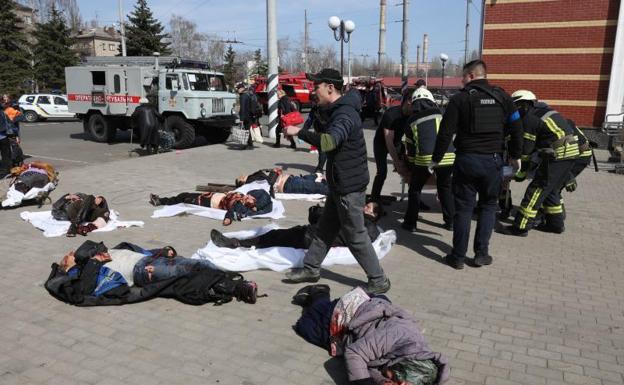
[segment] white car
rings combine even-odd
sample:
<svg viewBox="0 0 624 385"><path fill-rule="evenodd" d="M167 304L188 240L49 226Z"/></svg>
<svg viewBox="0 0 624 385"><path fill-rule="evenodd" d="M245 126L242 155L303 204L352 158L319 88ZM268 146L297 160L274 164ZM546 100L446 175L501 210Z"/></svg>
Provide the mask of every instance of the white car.
<svg viewBox="0 0 624 385"><path fill-rule="evenodd" d="M20 97L18 101L19 106L23 112L26 121L31 122L35 122L39 120L50 118L74 118L75 114L69 112L67 98L65 95L53 94L25 94Z"/></svg>

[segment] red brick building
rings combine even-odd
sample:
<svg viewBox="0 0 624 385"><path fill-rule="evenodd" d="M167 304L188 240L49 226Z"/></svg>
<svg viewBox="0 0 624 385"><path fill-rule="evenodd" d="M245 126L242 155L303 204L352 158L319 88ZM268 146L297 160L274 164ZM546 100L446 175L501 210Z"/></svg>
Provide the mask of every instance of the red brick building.
<svg viewBox="0 0 624 385"><path fill-rule="evenodd" d="M612 66L624 72L621 61L621 46L614 65L614 52L616 48L616 35L621 35L623 31L620 0L486 0L485 12L483 58L488 66L488 77L493 83L501 86L511 93L518 89L531 89L536 95L582 127L600 127L604 120L610 86L624 88L624 79L619 74L613 78L619 84L612 84ZM619 91L619 106L621 112L622 98Z"/></svg>

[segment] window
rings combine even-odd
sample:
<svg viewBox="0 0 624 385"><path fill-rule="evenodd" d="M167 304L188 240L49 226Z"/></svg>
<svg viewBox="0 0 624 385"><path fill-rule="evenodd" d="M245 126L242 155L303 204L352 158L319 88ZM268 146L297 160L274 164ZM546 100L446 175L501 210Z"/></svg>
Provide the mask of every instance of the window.
<svg viewBox="0 0 624 385"><path fill-rule="evenodd" d="M116 48L115 44L109 44L109 49L110 51L114 51Z"/></svg>
<svg viewBox="0 0 624 385"><path fill-rule="evenodd" d="M39 96L37 102L39 104L51 104L49 96Z"/></svg>
<svg viewBox="0 0 624 385"><path fill-rule="evenodd" d="M188 73L188 80L190 84L190 89L196 91L225 91L226 89L224 80L223 76L204 74L206 73Z"/></svg>
<svg viewBox="0 0 624 385"><path fill-rule="evenodd" d="M54 97L54 104L57 105L65 105L69 104L67 102L64 98L60 97Z"/></svg>
<svg viewBox="0 0 624 385"><path fill-rule="evenodd" d="M92 79L93 85L102 85L102 86L106 85L105 74L105 72L103 71L92 71Z"/></svg>
<svg viewBox="0 0 624 385"><path fill-rule="evenodd" d="M114 93L119 93L121 92L120 75L116 74L114 76Z"/></svg>
<svg viewBox="0 0 624 385"><path fill-rule="evenodd" d="M166 83L165 88L168 90L177 90L179 89L178 76L177 74L167 74L166 77Z"/></svg>
<svg viewBox="0 0 624 385"><path fill-rule="evenodd" d="M32 103L33 103L35 99L35 96L28 96L25 100L27 101L25 102Z"/></svg>
<svg viewBox="0 0 624 385"><path fill-rule="evenodd" d="M23 19L24 23L27 24L32 24L32 20L31 16L24 16Z"/></svg>

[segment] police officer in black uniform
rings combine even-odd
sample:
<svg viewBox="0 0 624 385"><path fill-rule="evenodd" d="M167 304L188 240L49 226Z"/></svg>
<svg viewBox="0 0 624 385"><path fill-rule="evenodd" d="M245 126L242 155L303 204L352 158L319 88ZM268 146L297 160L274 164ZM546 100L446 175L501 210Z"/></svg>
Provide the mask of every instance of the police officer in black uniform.
<svg viewBox="0 0 624 385"><path fill-rule="evenodd" d="M502 171L503 164L504 132L510 133L509 147L510 165L515 169L519 169L522 146L522 126L520 115L509 96L501 88L490 85L486 79L486 64L480 60L475 60L464 65L462 82L465 87L450 99L439 130L430 168L434 168L442 161L454 135L456 152L452 182L455 206L453 244L453 252L445 257L445 263L456 269L463 269L468 245L471 219L478 194L478 213L477 226L474 242L474 266L488 265L492 263L492 258L489 253L489 240L495 224L498 198L503 178Z"/></svg>

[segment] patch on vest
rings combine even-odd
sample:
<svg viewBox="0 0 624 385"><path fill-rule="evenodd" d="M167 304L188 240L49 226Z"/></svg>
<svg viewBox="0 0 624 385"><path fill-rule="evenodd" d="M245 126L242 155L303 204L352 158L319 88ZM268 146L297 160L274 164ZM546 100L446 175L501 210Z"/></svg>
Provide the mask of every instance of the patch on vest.
<svg viewBox="0 0 624 385"><path fill-rule="evenodd" d="M480 102L481 105L493 105L497 102L493 99L481 99Z"/></svg>

